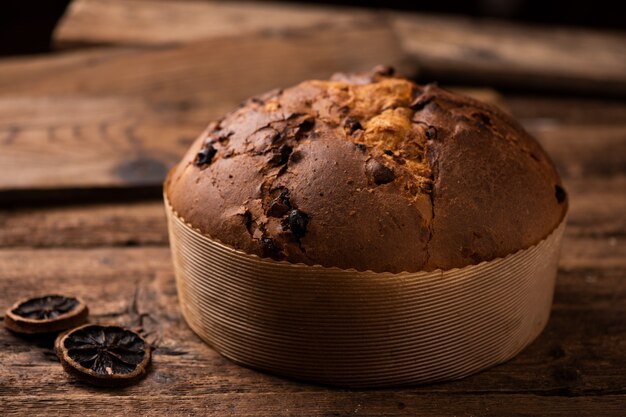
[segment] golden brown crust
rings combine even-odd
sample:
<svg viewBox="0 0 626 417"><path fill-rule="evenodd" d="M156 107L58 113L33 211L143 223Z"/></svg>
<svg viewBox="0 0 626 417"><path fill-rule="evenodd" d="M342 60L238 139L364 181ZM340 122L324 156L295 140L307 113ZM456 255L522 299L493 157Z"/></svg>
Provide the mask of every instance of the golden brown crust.
<svg viewBox="0 0 626 417"><path fill-rule="evenodd" d="M307 81L289 89L274 91L246 101L239 108L208 127L171 174L165 189L172 206L188 223L224 243L250 253L293 262L388 272L448 269L489 260L535 244L555 228L565 213L567 201L555 197L555 189L562 191L555 168L539 145L509 116L488 105L446 91L434 86L419 86L407 80L394 77L382 67L369 74L335 75L331 81Z"/></svg>

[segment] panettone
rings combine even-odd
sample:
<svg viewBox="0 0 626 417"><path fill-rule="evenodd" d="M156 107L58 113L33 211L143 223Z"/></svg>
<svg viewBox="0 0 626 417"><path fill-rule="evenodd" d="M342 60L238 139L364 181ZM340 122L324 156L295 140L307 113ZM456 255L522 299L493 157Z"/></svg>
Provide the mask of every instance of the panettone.
<svg viewBox="0 0 626 417"><path fill-rule="evenodd" d="M336 74L330 81L308 80L293 87L272 91L245 101L237 109L209 125L169 176L165 192L174 211L189 225L217 241L247 253L295 263L380 272L423 271L461 267L504 256L536 244L554 230L565 216L567 200L555 167L539 144L510 116L499 109L432 85L421 86L394 75L388 68L378 68L367 74Z"/></svg>

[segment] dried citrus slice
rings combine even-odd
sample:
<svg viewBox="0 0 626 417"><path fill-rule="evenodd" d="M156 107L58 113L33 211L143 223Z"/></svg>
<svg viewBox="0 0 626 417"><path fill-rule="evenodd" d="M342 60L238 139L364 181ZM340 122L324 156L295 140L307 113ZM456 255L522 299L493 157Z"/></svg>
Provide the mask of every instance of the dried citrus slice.
<svg viewBox="0 0 626 417"><path fill-rule="evenodd" d="M70 374L83 381L94 385L105 386L126 386L134 383L145 375L150 361L150 347L140 335L130 330L117 326L109 326L88 324L59 335L55 343L55 350L65 370Z"/></svg>
<svg viewBox="0 0 626 417"><path fill-rule="evenodd" d="M88 308L83 302L76 298L59 295L47 295L43 296L21 300L16 303L6 311L4 321L5 327L15 332L29 334L51 333L65 330L82 324L86 321L88 314Z"/></svg>

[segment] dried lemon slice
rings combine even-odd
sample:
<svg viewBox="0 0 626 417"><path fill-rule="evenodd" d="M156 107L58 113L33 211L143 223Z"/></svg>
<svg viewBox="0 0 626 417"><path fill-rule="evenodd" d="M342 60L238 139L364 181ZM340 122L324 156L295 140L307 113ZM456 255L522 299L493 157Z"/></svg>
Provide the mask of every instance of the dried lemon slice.
<svg viewBox="0 0 626 417"><path fill-rule="evenodd" d="M140 335L130 330L117 326L108 326L89 324L72 330L59 336L55 343L55 350L65 370L70 374L83 381L94 385L105 386L124 386L133 384L146 374L151 354L149 345Z"/></svg>
<svg viewBox="0 0 626 417"><path fill-rule="evenodd" d="M86 321L88 314L88 308L83 302L76 298L59 295L47 295L18 301L6 312L4 322L6 328L17 333L32 334L50 333L57 332L81 325Z"/></svg>

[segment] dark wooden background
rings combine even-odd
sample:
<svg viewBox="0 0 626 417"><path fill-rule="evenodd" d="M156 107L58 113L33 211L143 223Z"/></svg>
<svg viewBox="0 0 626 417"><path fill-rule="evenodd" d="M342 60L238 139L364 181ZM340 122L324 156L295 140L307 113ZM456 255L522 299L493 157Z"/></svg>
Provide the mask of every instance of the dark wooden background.
<svg viewBox="0 0 626 417"><path fill-rule="evenodd" d="M93 321L117 323L141 329L156 346L153 370L139 385L119 390L96 389L67 378L46 341L25 340L0 328L0 415L101 415L330 416L439 416L624 415L626 394L626 36L623 32L518 24L430 14L259 2L254 3L147 0L78 0L72 3L53 35L53 53L0 58L0 308L4 310L20 297L51 292L71 293L85 298L91 308ZM187 328L178 310L160 193L162 177L206 124L250 95L313 77L325 78L335 71L365 70L379 63L395 65L402 73L422 81L435 81L488 101L514 114L540 141L557 163L572 201L551 320L539 339L512 361L460 381L400 389L356 391L298 383L238 367L208 348Z"/></svg>

